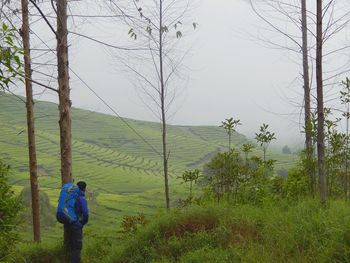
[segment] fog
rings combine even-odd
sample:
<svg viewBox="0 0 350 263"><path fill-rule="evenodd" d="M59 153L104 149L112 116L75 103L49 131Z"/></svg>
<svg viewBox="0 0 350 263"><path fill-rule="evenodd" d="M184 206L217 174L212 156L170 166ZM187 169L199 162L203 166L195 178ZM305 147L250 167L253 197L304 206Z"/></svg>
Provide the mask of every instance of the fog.
<svg viewBox="0 0 350 263"><path fill-rule="evenodd" d="M295 54L285 49L275 49L262 40L263 35L265 39L273 38L278 34L274 32L256 16L247 2L226 0L201 0L194 8L191 14L199 27L183 37L183 51L188 53L182 65L183 81L179 82L178 93L169 111L169 124L184 125L212 125L217 126L226 118L240 119L242 124L237 130L252 139L262 123L269 123L271 131L275 132L279 144L297 145L302 146L303 100L302 84L300 80L302 69ZM91 40L70 35L70 66L99 96L121 116L135 119L153 121L159 121L146 106L148 102L143 96L141 90L135 87L132 75L125 72L128 71L117 63L112 50ZM77 20L70 20L72 30L109 43L123 43L130 40L127 27L99 20L81 22ZM73 106L114 115L75 75L71 73L71 94ZM45 91L35 98L57 102L57 95ZM38 31L43 37L52 33L46 29L44 24L36 24L33 29ZM84 8L91 10L91 6L86 4ZM46 43L54 43L52 39ZM97 12L104 12L97 8ZM281 37L279 41L285 41Z"/></svg>

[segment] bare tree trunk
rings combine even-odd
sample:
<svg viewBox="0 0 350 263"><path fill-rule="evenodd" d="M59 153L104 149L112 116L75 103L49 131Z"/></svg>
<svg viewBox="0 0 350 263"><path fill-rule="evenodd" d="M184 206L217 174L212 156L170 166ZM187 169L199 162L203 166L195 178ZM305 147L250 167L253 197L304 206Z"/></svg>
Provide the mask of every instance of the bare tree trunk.
<svg viewBox="0 0 350 263"><path fill-rule="evenodd" d="M159 0L159 11L160 9L159 18L159 60L160 82L161 88L160 92L161 106L162 133L163 158L164 180L165 188L166 208L169 209L170 207L169 187L168 182L168 164L167 141L167 133L165 107L166 107L165 102L165 87L164 78L163 55L163 0Z"/></svg>
<svg viewBox="0 0 350 263"><path fill-rule="evenodd" d="M67 39L68 35L67 24L67 0L57 0L57 60L58 68L59 100L59 109L60 119L59 118L60 133L61 166L61 176L62 184L69 182L72 182L72 160L71 137L71 107L70 94L69 79L68 56L68 48Z"/></svg>
<svg viewBox="0 0 350 263"><path fill-rule="evenodd" d="M315 190L313 186L314 178L314 172L311 166L313 147L312 149L311 126L311 113L310 90L309 70L308 53L308 48L307 19L307 15L306 0L301 0L302 28L302 44L303 66L303 70L304 92L304 100L305 106L304 104L305 120L305 142L307 158L307 172L310 177L310 183L312 196L314 194Z"/></svg>
<svg viewBox="0 0 350 263"><path fill-rule="evenodd" d="M29 21L28 0L21 0L22 10L22 26L21 35L23 40L24 56L25 76L26 98L27 120L28 145L29 155L30 180L31 184L32 211L33 225L33 230L34 242L40 242L41 238L40 229L40 213L39 190L37 176L37 168L36 151L35 136L34 113L33 107L34 103L33 99L32 82L31 83L32 75L30 49Z"/></svg>
<svg viewBox="0 0 350 263"><path fill-rule="evenodd" d="M322 13L322 0L316 0L317 6L317 18L316 29L317 33L316 38L316 71L317 93L317 109L318 117L317 140L318 161L319 191L321 202L325 202L327 193L326 192L326 185L325 162L325 157L324 134L324 109L323 94L322 57L323 42L322 21L323 20Z"/></svg>
<svg viewBox="0 0 350 263"><path fill-rule="evenodd" d="M349 198L348 197L348 159L349 141L349 119L347 115L346 124L346 141L345 158L345 188L344 186L345 194L345 199ZM349 114L349 102L347 105L347 114L348 114Z"/></svg>

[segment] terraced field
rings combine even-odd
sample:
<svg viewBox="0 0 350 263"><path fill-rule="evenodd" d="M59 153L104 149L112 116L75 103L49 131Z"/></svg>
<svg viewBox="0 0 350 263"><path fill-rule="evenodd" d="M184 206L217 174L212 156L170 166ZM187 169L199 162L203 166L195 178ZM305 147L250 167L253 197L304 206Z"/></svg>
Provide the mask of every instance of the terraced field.
<svg viewBox="0 0 350 263"><path fill-rule="evenodd" d="M164 206L163 195L162 164L161 153L160 126L156 123L123 119L144 138L141 138L135 133L120 119L107 115L73 108L72 112L73 156L73 175L76 180L87 180L89 192L97 197L91 202L92 212L92 227L101 226L110 226L113 231L117 231L115 225L119 222L122 215L142 212L148 214L156 209ZM201 168L205 162L209 161L212 155L226 147L228 138L222 128L211 126L169 126L168 134L170 157L169 162L171 199L175 202L177 198L186 196L187 188L175 179L186 169ZM10 179L17 192L23 187L29 185L25 105L19 98L0 92L0 158L4 160L11 165L13 172ZM37 101L35 105L36 123L36 137L39 181L41 190L46 192L55 205L60 185L60 168L58 122L57 104ZM273 154L270 156L281 161L276 164L281 167L290 166L296 157ZM232 140L234 145L240 145L248 140L242 135L236 133ZM46 235L53 236L51 229Z"/></svg>

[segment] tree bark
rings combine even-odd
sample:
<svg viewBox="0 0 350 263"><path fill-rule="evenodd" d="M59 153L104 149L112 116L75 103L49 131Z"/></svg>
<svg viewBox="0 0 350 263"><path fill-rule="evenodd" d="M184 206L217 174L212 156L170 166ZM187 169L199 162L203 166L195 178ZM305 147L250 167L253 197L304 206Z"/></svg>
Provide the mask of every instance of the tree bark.
<svg viewBox="0 0 350 263"><path fill-rule="evenodd" d="M168 163L167 140L167 136L166 117L165 106L166 108L165 101L165 88L164 77L163 54L163 0L159 0L159 12L160 10L159 17L159 62L160 80L161 91L160 89L161 108L162 132L162 138L163 158L164 180L165 192L166 204L166 208L169 209L170 207L169 187L168 182Z"/></svg>
<svg viewBox="0 0 350 263"><path fill-rule="evenodd" d="M311 169L312 155L313 150L312 146L311 129L312 129L311 124L311 110L310 87L309 73L308 50L307 15L306 0L301 0L302 28L302 45L303 67L303 72L304 92L304 96L305 128L305 144L308 164L307 162L307 172L310 177L310 183L312 195L315 191L314 187L315 175L313 169Z"/></svg>
<svg viewBox="0 0 350 263"><path fill-rule="evenodd" d="M70 94L69 79L68 56L68 46L67 39L68 35L67 24L67 0L57 0L57 56L59 93L59 111L60 117L59 121L60 131L60 140L61 162L61 180L63 185L68 182L72 182L72 160L71 137L71 107Z"/></svg>
<svg viewBox="0 0 350 263"><path fill-rule="evenodd" d="M316 38L316 72L317 94L317 109L318 117L317 140L318 162L319 189L319 191L321 202L325 202L327 193L326 192L326 185L325 162L325 157L324 134L324 113L323 90L323 78L322 57L323 43L322 20L322 0L316 0L317 6L317 18L316 29L317 33Z"/></svg>
<svg viewBox="0 0 350 263"><path fill-rule="evenodd" d="M21 0L22 10L22 26L21 35L23 40L24 58L25 75L26 99L27 121L28 144L29 158L30 181L31 185L32 210L33 226L33 232L34 242L40 242L41 238L40 229L40 206L39 191L37 175L37 168L36 149L35 136L34 113L33 107L34 103L33 98L32 81L31 83L32 75L30 49L29 21L28 0Z"/></svg>

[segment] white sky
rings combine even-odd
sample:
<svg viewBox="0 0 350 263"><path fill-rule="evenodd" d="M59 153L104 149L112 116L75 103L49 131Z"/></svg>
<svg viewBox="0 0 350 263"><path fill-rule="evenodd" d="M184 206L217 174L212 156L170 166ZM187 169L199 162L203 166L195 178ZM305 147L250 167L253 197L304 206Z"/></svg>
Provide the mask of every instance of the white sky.
<svg viewBox="0 0 350 263"><path fill-rule="evenodd" d="M270 124L272 130L276 132L278 138L285 140L296 137L299 133L298 116L286 116L278 114L287 114L300 111L287 101L302 91L290 91L289 85L296 78L299 69L297 65L290 62L285 52L273 50L263 47L259 41L251 39L248 33L254 34L256 30L255 26L259 22L247 4L241 1L218 0L220 1L203 0L195 12L195 19L199 24L199 30L193 33L193 44L189 55L184 63L189 69L189 79L184 94L178 97L172 109L177 111L169 121L173 124L196 125L220 125L221 121L231 116L237 119L241 119L243 125L239 127L239 131L251 137L263 122ZM79 43L79 48L74 48L72 67L114 108L123 116L137 119L157 121L139 98L140 92L135 89L123 72L113 65L107 52L97 44L84 40ZM94 96L82 95L87 89L72 84L72 91L73 106L86 108L104 112L108 111ZM127 32L123 32L127 38Z"/></svg>
<svg viewBox="0 0 350 263"><path fill-rule="evenodd" d="M295 79L300 77L301 67L294 62L296 57L287 51L268 48L257 37L265 32L268 27L255 15L248 4L241 0L201 0L193 15L199 27L192 35L184 39L184 50L190 49L190 53L184 63L188 80L185 90L178 97L172 109L174 115L168 120L171 124L194 125L220 125L221 121L229 117L240 119L243 124L238 131L252 138L262 123L269 123L281 144L292 145L303 140L300 134L303 119L300 107L302 103L302 85ZM110 53L100 45L71 35L70 58L70 65L100 96L122 116L135 119L157 121L140 99L141 92L134 88L129 74L125 74L125 69L116 66ZM110 43L123 43L125 38L129 38L127 28L117 28L117 24L95 23L80 24L75 20L74 30L103 40ZM107 113L111 113L94 95L71 74L71 94L73 106ZM57 102L56 96L45 93L37 98ZM38 26L43 35L53 34Z"/></svg>

